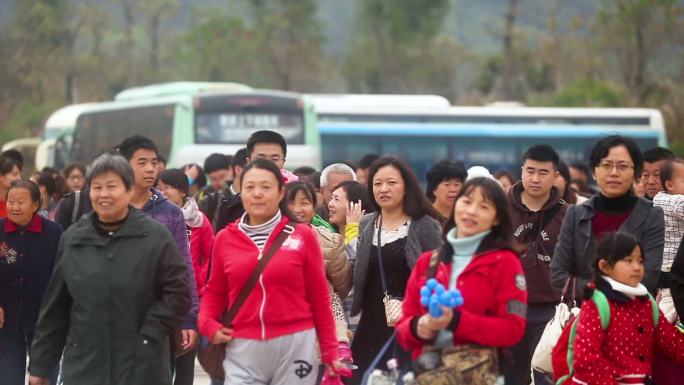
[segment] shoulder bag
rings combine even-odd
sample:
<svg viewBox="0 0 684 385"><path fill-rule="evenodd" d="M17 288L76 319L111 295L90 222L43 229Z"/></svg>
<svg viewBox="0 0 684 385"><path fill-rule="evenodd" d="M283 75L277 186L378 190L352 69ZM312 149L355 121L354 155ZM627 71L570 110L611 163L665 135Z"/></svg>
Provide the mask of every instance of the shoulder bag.
<svg viewBox="0 0 684 385"><path fill-rule="evenodd" d="M385 312L387 326L391 327L395 327L397 322L402 318L402 300L391 296L388 290L382 257L382 246L381 242L382 224L382 217L380 214L378 224L377 247L378 261L380 272L381 283L383 291L384 291L383 304Z"/></svg>
<svg viewBox="0 0 684 385"><path fill-rule="evenodd" d="M221 321L224 326L229 327L240 309L255 286L268 263L284 242L294 230L294 226L286 225L279 234L269 249L263 254L256 267L252 272L248 279L241 289L236 299L223 316ZM198 360L203 368L209 375L212 379L224 381L225 375L223 367L226 351L226 344L211 344L205 349L200 349L197 356Z"/></svg>

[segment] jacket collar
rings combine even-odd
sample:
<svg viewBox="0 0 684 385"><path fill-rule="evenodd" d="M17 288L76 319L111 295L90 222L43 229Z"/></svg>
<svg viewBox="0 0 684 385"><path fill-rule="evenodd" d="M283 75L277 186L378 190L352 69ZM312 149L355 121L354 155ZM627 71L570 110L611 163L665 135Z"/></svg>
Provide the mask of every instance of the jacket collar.
<svg viewBox="0 0 684 385"><path fill-rule="evenodd" d="M601 291L609 300L622 303L627 303L633 300L623 293L612 288L609 282L608 282L600 277L596 279L596 289ZM635 297L642 300L648 299L648 295L644 296Z"/></svg>
<svg viewBox="0 0 684 385"><path fill-rule="evenodd" d="M526 212L535 213L522 203L521 195L524 189L522 181L518 181L509 189L508 193L510 202L512 203L513 208L519 211ZM544 204L540 211L544 211L549 209L558 203L562 198L558 189L554 186L552 186L548 200Z"/></svg>
<svg viewBox="0 0 684 385"><path fill-rule="evenodd" d="M42 234L42 218L38 215L34 213L33 217L29 223L24 229L25 231L32 232L38 234ZM5 222L4 229L6 233L10 233L20 231L23 229L15 223L7 218Z"/></svg>
<svg viewBox="0 0 684 385"><path fill-rule="evenodd" d="M112 239L123 238L134 238L147 236L148 232L146 225L147 215L140 210L129 205L129 214L127 218L116 232L112 235ZM93 245L104 245L107 241L98 233L93 224L93 220L97 220L96 215L94 211L87 215L87 220L82 220L73 225L74 230L69 237L72 244Z"/></svg>

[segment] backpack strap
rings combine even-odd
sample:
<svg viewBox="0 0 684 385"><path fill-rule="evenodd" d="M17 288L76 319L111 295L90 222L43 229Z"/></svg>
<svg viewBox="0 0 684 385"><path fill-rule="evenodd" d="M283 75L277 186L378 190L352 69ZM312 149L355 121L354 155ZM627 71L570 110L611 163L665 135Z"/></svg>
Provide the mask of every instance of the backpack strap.
<svg viewBox="0 0 684 385"><path fill-rule="evenodd" d="M657 326L659 322L659 317L660 313L658 305L656 301L650 293L648 294L652 309L653 317L653 322L654 328L657 328Z"/></svg>
<svg viewBox="0 0 684 385"><path fill-rule="evenodd" d="M565 381L574 375L574 366L573 368L574 360L574 341L576 337L578 325L579 315L574 317L574 319L570 327L571 327L569 337L568 347L567 354L567 363L569 371L568 374L559 378L556 384L559 385L563 384Z"/></svg>
<svg viewBox="0 0 684 385"><path fill-rule="evenodd" d="M71 224L75 223L79 218L79 214L80 206L81 191L75 191L74 196L74 204L72 212Z"/></svg>
<svg viewBox="0 0 684 385"><path fill-rule="evenodd" d="M596 304L599 313L601 324L602 329L606 330L609 325L610 321L610 306L608 300L603 292L599 290L594 290L591 300Z"/></svg>

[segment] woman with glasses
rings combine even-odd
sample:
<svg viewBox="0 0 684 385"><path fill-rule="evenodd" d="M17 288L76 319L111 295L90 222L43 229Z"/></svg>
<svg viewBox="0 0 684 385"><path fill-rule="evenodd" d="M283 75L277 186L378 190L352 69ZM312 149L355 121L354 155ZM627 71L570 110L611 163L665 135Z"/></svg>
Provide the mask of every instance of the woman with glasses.
<svg viewBox="0 0 684 385"><path fill-rule="evenodd" d="M598 194L582 204L568 208L560 233L551 265L551 280L556 287L562 288L570 275L577 277L578 288L583 288L592 278L591 260L595 253L596 243L607 234L616 231L623 231L635 235L643 248L645 264L645 274L642 282L651 293L655 292L659 277L664 243L664 220L662 208L652 206L652 202L636 196L631 187L642 169L642 155L635 141L631 138L615 135L600 139L593 148L590 155L590 163L595 179L600 190Z"/></svg>
<svg viewBox="0 0 684 385"><path fill-rule="evenodd" d="M66 167L63 171L63 175L66 180L66 184L69 191L67 192L82 191L85 186L85 182L86 168L83 164L79 163L72 163Z"/></svg>

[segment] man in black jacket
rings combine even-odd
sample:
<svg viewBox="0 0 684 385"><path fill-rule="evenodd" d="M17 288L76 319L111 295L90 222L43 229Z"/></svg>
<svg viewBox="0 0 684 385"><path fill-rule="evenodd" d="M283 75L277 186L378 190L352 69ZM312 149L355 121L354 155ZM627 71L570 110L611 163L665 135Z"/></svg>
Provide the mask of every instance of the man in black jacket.
<svg viewBox="0 0 684 385"><path fill-rule="evenodd" d="M238 151L233 158L231 166L234 177L233 182L224 186L224 188L216 192L210 194L200 201L199 206L200 210L211 220L215 233L224 228L230 223L241 217L244 211L240 195L241 186L240 179L242 172L247 162L247 149L243 148Z"/></svg>

